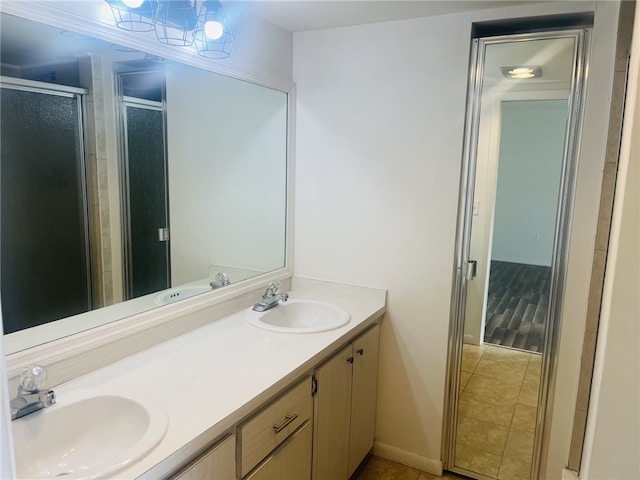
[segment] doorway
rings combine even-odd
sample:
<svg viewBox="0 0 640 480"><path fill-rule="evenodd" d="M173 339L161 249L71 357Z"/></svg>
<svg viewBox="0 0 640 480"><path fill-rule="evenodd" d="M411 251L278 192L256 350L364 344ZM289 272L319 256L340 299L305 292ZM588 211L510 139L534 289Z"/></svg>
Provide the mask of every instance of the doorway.
<svg viewBox="0 0 640 480"><path fill-rule="evenodd" d="M561 90L555 96L565 98L553 99L554 95L543 91L523 92L521 96L524 100L514 100L512 95L500 101L500 124L492 126L500 131L495 199L493 211L493 227L489 257L482 260L488 263L489 274L485 301L484 342L538 353L543 353L546 316L548 306L555 225L558 211L558 199L562 169L565 132L568 114L568 100Z"/></svg>
<svg viewBox="0 0 640 480"><path fill-rule="evenodd" d="M167 163L165 133L164 72L155 70L122 73L118 74L121 125L122 183L124 270L125 299L132 299L171 287Z"/></svg>
<svg viewBox="0 0 640 480"><path fill-rule="evenodd" d="M461 190L449 360L448 434L446 468L477 479L528 480L538 477L551 363L562 296L569 223L576 169L574 145L579 127L587 29L479 38L473 40L473 59Z"/></svg>

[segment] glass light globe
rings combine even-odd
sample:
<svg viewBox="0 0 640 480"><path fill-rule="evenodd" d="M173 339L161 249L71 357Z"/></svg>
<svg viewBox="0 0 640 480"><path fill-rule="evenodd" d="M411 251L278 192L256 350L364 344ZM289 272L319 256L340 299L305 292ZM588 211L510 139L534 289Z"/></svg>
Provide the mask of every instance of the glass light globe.
<svg viewBox="0 0 640 480"><path fill-rule="evenodd" d="M216 40L222 37L224 33L224 28L223 24L217 21L207 21L204 26L204 31L207 38L214 40Z"/></svg>

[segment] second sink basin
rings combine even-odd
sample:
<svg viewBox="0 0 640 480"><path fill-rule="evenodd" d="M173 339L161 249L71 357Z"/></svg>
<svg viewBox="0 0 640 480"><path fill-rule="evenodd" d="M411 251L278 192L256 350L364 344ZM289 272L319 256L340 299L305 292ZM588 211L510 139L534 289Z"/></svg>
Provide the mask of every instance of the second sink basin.
<svg viewBox="0 0 640 480"><path fill-rule="evenodd" d="M59 395L58 404L33 413L12 422L16 459L17 478L48 478L85 479L113 478L115 473L129 466L151 451L162 440L168 425L166 413L153 402L129 397L102 395L70 398Z"/></svg>
<svg viewBox="0 0 640 480"><path fill-rule="evenodd" d="M245 320L252 325L268 330L285 333L309 333L327 331L343 326L349 322L350 316L346 310L336 305L320 301L296 299L290 299L264 312L259 312L249 309L245 312Z"/></svg>

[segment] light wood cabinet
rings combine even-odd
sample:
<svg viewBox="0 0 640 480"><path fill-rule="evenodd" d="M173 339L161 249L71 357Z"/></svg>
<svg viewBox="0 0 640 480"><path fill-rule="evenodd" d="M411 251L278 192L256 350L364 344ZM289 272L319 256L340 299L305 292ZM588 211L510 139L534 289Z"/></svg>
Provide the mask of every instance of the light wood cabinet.
<svg viewBox="0 0 640 480"><path fill-rule="evenodd" d="M203 455L177 475L171 478L173 480L227 480L234 479L236 469L235 460L236 436L230 435L218 443Z"/></svg>
<svg viewBox="0 0 640 480"><path fill-rule="evenodd" d="M303 426L282 444L253 472L245 480L311 480L312 440L312 425L311 421L307 421Z"/></svg>
<svg viewBox="0 0 640 480"><path fill-rule="evenodd" d="M351 403L350 439L349 458L349 476L351 476L373 446L375 432L379 347L379 325L378 324L353 341L354 355Z"/></svg>
<svg viewBox="0 0 640 480"><path fill-rule="evenodd" d="M379 325L375 325L357 338L316 369L314 377L317 385L317 390L314 400L314 439L313 476L314 480L347 480L373 446L375 423L379 343Z"/></svg>
<svg viewBox="0 0 640 480"><path fill-rule="evenodd" d="M310 433L301 435L300 431L310 422L313 412L313 403L311 395L311 377L307 376L300 382L270 403L249 419L238 426L237 432L238 440L238 478L254 478L254 470L258 465L258 470L262 472L257 478L278 478L274 472L284 472L289 464L292 472L306 471L310 476L311 468L311 446L312 440ZM294 447L288 446L286 452L282 447L292 441L295 437ZM280 478L304 479L309 477L286 477L280 476ZM306 449L310 452L306 455L297 455ZM307 446L300 445L308 436ZM299 452L294 455L292 451Z"/></svg>

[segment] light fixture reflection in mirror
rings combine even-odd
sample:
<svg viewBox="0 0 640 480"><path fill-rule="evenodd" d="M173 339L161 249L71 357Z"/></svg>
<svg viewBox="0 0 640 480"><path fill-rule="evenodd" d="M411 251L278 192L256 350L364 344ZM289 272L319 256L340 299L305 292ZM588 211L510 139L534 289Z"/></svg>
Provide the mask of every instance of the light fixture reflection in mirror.
<svg viewBox="0 0 640 480"><path fill-rule="evenodd" d="M217 274L225 273L232 284L285 267L285 242L287 155L287 93L172 62L165 62L167 70L167 123L168 183L171 236L171 289L205 286L209 292ZM144 52L113 48L112 44L91 39L70 39L61 35L59 29L3 14L0 44L3 63L11 58L13 69L2 66L3 81L10 74L14 81L37 80L45 90L56 90L58 86L45 83L67 84L86 89L80 96L94 108L87 110L87 141L97 142L87 150L85 173L98 175L87 179L89 205L85 206L89 218L91 249L100 260L90 264L93 305L65 315L58 322L51 316L41 325L26 329L15 328L15 332L5 336L7 351L11 353L157 307L157 292L123 302L121 192L116 133L119 128L113 114L119 98L115 95L114 70L125 67L131 71L158 67L146 59ZM57 275L46 277L40 271L24 276L29 283L12 283L33 301L38 292L47 290L49 285L66 284L60 269ZM11 283L3 264L2 300L10 294L3 289ZM194 118L211 119L211 111L218 112L215 119L197 123L203 128L193 132ZM21 50L22 41L35 39L43 44L40 50L30 45ZM3 119L3 131L11 126L12 118ZM40 288L32 282L49 278ZM52 194L50 198L59 198L61 194ZM152 235L158 238L157 227Z"/></svg>
<svg viewBox="0 0 640 480"><path fill-rule="evenodd" d="M198 54L207 58L222 59L230 56L233 42L235 38L232 33L222 5L218 0L202 0L198 2L194 0L179 1L157 0L104 0L111 8L116 25L123 30L142 32L155 31L156 37L159 42L172 46L185 47L192 45L195 39Z"/></svg>
<svg viewBox="0 0 640 480"><path fill-rule="evenodd" d="M110 7L117 27L124 30L138 32L150 32L155 29L156 19L158 11L158 2L145 0L105 0Z"/></svg>
<svg viewBox="0 0 640 480"><path fill-rule="evenodd" d="M218 59L226 58L230 55L233 42L235 37L228 28L229 23L225 16L222 6L218 1L207 0L203 3L198 22L198 27L193 38L199 55L209 58Z"/></svg>

